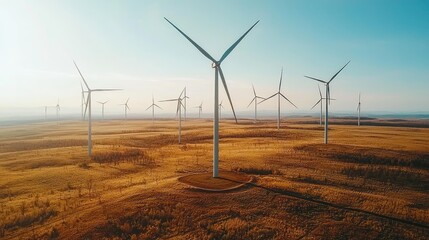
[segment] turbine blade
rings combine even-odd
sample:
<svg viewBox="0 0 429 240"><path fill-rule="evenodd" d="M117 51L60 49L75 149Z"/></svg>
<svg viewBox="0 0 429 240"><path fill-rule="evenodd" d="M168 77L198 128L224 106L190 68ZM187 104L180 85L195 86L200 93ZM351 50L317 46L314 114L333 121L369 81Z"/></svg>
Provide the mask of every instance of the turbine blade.
<svg viewBox="0 0 429 240"><path fill-rule="evenodd" d="M280 80L279 87L279 92L280 92L282 81L283 69L282 67Z"/></svg>
<svg viewBox="0 0 429 240"><path fill-rule="evenodd" d="M296 105L294 104L287 98L281 93L279 94L290 103L296 108L298 109Z"/></svg>
<svg viewBox="0 0 429 240"><path fill-rule="evenodd" d="M304 76L304 77L317 81L321 82L326 84L327 82L324 81L313 77L308 76Z"/></svg>
<svg viewBox="0 0 429 240"><path fill-rule="evenodd" d="M146 111L152 107L153 106L155 105L153 104L149 106L145 111Z"/></svg>
<svg viewBox="0 0 429 240"><path fill-rule="evenodd" d="M129 100L129 98L128 98L125 104L127 105L127 104Z"/></svg>
<svg viewBox="0 0 429 240"><path fill-rule="evenodd" d="M162 110L162 108L156 104L152 104L155 106Z"/></svg>
<svg viewBox="0 0 429 240"><path fill-rule="evenodd" d="M252 86L255 98L257 96L256 93L253 83Z"/></svg>
<svg viewBox="0 0 429 240"><path fill-rule="evenodd" d="M120 91L124 89L92 89L94 90L90 90L95 92L106 91Z"/></svg>
<svg viewBox="0 0 429 240"><path fill-rule="evenodd" d="M263 101L259 102L259 104L260 104L265 101L266 101L277 95L279 93L277 93L273 94L273 95L269 97L264 99Z"/></svg>
<svg viewBox="0 0 429 240"><path fill-rule="evenodd" d="M256 97L254 97L247 107L247 108L255 101Z"/></svg>
<svg viewBox="0 0 429 240"><path fill-rule="evenodd" d="M73 61L73 62L81 77L84 82L84 83L89 91L90 89L82 74L74 60Z"/></svg>
<svg viewBox="0 0 429 240"><path fill-rule="evenodd" d="M332 78L327 82L329 83L344 69L350 62L349 60Z"/></svg>
<svg viewBox="0 0 429 240"><path fill-rule="evenodd" d="M87 110L88 107L90 94L88 94L85 106L84 117L85 119Z"/></svg>
<svg viewBox="0 0 429 240"><path fill-rule="evenodd" d="M311 109L311 110L316 106L323 100L321 99L319 99L314 105Z"/></svg>
<svg viewBox="0 0 429 240"><path fill-rule="evenodd" d="M205 56L213 62L216 62L216 60L212 57L202 48L195 42L183 32L171 22L166 18L164 16L164 19L168 22L177 30L187 39Z"/></svg>
<svg viewBox="0 0 429 240"><path fill-rule="evenodd" d="M320 98L323 98L320 88L320 85L318 83L318 87Z"/></svg>
<svg viewBox="0 0 429 240"><path fill-rule="evenodd" d="M330 98L331 100L330 93L330 89L329 84L327 84L327 88L328 98L327 100L329 105L330 105Z"/></svg>
<svg viewBox="0 0 429 240"><path fill-rule="evenodd" d="M165 102L174 101L178 101L178 99L170 99L166 100L162 100L157 102Z"/></svg>
<svg viewBox="0 0 429 240"><path fill-rule="evenodd" d="M222 56L220 60L219 61L220 64L234 49L240 42L253 28L259 21L259 19L255 24L251 25L253 26L243 34L230 48L228 48Z"/></svg>
<svg viewBox="0 0 429 240"><path fill-rule="evenodd" d="M221 79L223 84L229 101L234 115L235 121L237 123L238 123L234 108L232 102L227 86L224 76L223 72L220 66L218 66Z"/></svg>

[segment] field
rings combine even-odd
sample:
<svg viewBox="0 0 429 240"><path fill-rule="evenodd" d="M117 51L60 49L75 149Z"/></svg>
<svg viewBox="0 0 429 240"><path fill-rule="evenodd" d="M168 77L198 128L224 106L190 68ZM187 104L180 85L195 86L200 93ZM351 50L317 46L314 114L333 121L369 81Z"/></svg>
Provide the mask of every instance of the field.
<svg viewBox="0 0 429 240"><path fill-rule="evenodd" d="M97 121L93 124L93 157L87 157L87 123L82 121L70 121L24 124L0 128L0 238L5 239L265 239L429 239L429 130L427 121L413 121L409 124L401 120L382 121L375 119L363 119L363 126L356 127L352 121L337 119L330 127L330 145L323 145L323 127L318 125L318 118L285 119L279 132L274 121L264 121L254 124L249 120L241 120L238 125L229 120L222 120L220 130L220 170L233 171L253 177L253 181L240 188L224 192L209 192L192 188L176 179L180 177L196 173L210 172L212 164L212 121L189 119L183 123L182 144L177 144L177 122L172 120L155 121L137 120L121 121L117 120Z"/></svg>

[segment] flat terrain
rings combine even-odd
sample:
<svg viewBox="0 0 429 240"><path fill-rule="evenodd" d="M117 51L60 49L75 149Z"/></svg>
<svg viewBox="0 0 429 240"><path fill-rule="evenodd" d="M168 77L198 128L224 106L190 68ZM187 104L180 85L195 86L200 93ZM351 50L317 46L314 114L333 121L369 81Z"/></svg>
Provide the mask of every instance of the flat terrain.
<svg viewBox="0 0 429 240"><path fill-rule="evenodd" d="M323 127L318 125L318 119L285 119L279 132L274 121L264 121L254 124L249 120L241 120L237 126L233 121L222 120L220 130L220 170L233 171L253 177L253 181L238 189L225 192L210 192L194 189L178 181L179 177L197 173L210 173L212 164L212 121L191 119L183 123L182 144L177 144L177 122L172 120L155 121L135 120L121 121L117 120L97 121L93 124L93 157L87 157L87 123L82 121L37 123L0 127L0 238L9 239L153 239L414 239L429 239L429 130L427 121L414 121L410 124L400 120L385 121L366 119L363 126L348 125L350 120L335 119L330 127L330 145L323 145Z"/></svg>

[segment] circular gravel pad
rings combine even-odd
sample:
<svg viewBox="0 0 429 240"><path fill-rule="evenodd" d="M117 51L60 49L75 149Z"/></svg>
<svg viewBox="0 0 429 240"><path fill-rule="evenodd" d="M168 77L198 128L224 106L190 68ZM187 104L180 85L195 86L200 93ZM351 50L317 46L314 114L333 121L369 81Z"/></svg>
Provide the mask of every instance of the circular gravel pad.
<svg viewBox="0 0 429 240"><path fill-rule="evenodd" d="M223 171L219 171L219 178L212 178L212 172L206 173L194 174L185 176L178 178L178 181L188 185L195 188L208 191L225 191L235 189L240 187L252 181L252 177L244 174L233 172Z"/></svg>

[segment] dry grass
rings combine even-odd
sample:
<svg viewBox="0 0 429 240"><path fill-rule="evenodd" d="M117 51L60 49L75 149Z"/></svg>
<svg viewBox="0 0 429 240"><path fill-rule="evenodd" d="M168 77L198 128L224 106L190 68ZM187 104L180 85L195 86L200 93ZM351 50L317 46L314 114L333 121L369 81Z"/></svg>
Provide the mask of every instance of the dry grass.
<svg viewBox="0 0 429 240"><path fill-rule="evenodd" d="M175 179L192 173L211 172L212 156L212 126L210 121L190 120L184 122L182 145L177 144L177 123L173 121L158 121L153 127L150 121L107 121L94 123L94 154L91 159L86 156L86 122L45 123L11 126L0 130L0 238L10 239L21 238L50 239L54 238L129 239L173 238L178 239L345 239L423 239L429 235L429 195L428 191L429 165L427 143L429 128L407 128L404 122L393 121L398 127L331 125L330 146L323 145L323 128L313 124L302 124L306 119L289 120L280 131L275 130L275 122L265 121L255 125L249 121L236 125L231 121L221 121L220 168L254 175L255 181L252 186L226 193L210 193L191 190Z"/></svg>

